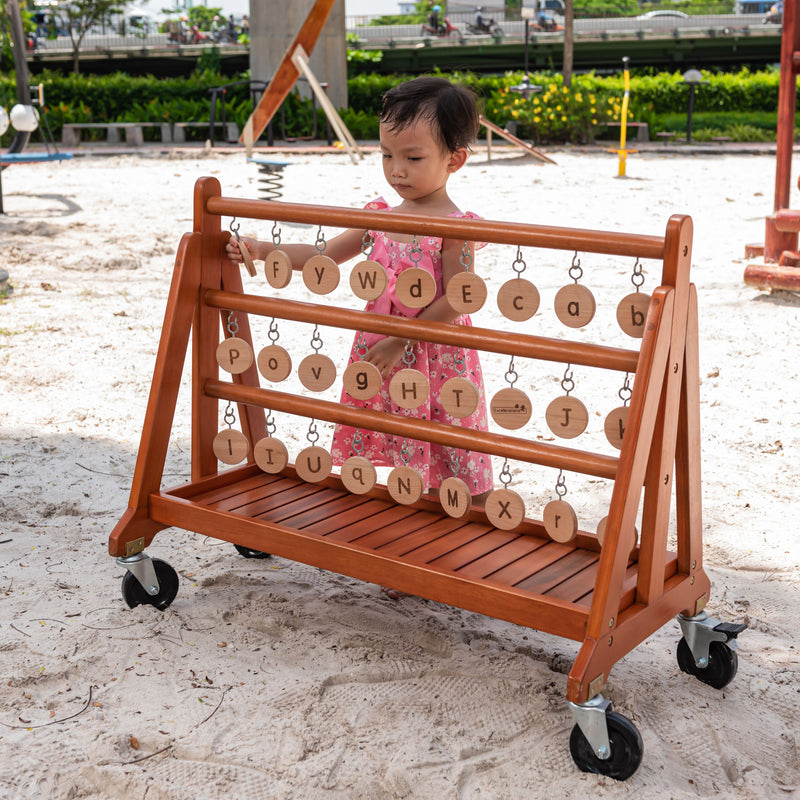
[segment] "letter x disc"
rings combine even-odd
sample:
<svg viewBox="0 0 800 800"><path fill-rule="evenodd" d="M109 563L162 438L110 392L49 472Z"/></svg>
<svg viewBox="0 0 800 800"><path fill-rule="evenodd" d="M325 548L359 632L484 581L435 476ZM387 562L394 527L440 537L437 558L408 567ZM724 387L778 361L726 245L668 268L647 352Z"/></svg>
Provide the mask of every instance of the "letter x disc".
<svg viewBox="0 0 800 800"><path fill-rule="evenodd" d="M427 271L418 267L405 269L398 274L395 285L395 292L398 299L402 304L410 308L423 308L431 303L435 299L437 286L434 277Z"/></svg>
<svg viewBox="0 0 800 800"><path fill-rule="evenodd" d="M312 446L304 449L298 455L295 464L295 469L299 477L306 482L314 483L322 481L330 475L332 468L332 459L330 453L324 448L316 446Z"/></svg>
<svg viewBox="0 0 800 800"><path fill-rule="evenodd" d="M582 402L576 398L566 395L553 400L547 407L545 414L547 425L555 435L561 438L570 439L578 436L585 431L588 424L588 411Z"/></svg>
<svg viewBox="0 0 800 800"><path fill-rule="evenodd" d="M388 284L388 278L385 270L381 264L375 261L368 259L356 264L351 271L349 279L351 289L356 296L364 300L369 301L379 298L384 292Z"/></svg>
<svg viewBox="0 0 800 800"><path fill-rule="evenodd" d="M422 405L428 398L430 387L427 379L420 371L412 369L402 369L395 373L389 384L389 391L392 401L402 408L409 409L415 409Z"/></svg>
<svg viewBox="0 0 800 800"><path fill-rule="evenodd" d="M498 489L489 493L486 500L484 509L487 517L493 526L502 530L511 530L515 528L523 521L525 514L525 505L520 495L513 491L506 489Z"/></svg>
<svg viewBox="0 0 800 800"><path fill-rule="evenodd" d="M466 484L462 479L455 477L449 477L442 482L439 491L439 497L442 508L450 517L459 518L463 516L470 510L472 502L471 494Z"/></svg>
<svg viewBox="0 0 800 800"><path fill-rule="evenodd" d="M235 337L231 337L220 342L216 350L216 358L217 362L221 368L232 374L240 374L249 368L253 360L253 353L249 345L245 340Z"/></svg>
<svg viewBox="0 0 800 800"><path fill-rule="evenodd" d="M377 480L377 474L374 465L366 458L359 456L354 456L347 459L342 463L341 470L341 480L346 489L355 494L364 494L371 490L375 485Z"/></svg>
<svg viewBox="0 0 800 800"><path fill-rule="evenodd" d="M453 276L448 283L446 289L446 296L451 307L459 313L466 314L478 311L484 304L488 294L486 285L482 278L474 273L464 271Z"/></svg>
<svg viewBox="0 0 800 800"><path fill-rule="evenodd" d="M589 289L579 284L568 284L560 289L556 295L554 303L555 312L560 322L568 327L575 328L585 327L595 315L596 305L594 297Z"/></svg>
<svg viewBox="0 0 800 800"><path fill-rule="evenodd" d="M577 517L574 510L569 503L562 500L556 500L548 503L545 507L543 513L543 522L548 535L556 542L565 543L570 541L575 537L578 528Z"/></svg>
<svg viewBox="0 0 800 800"><path fill-rule="evenodd" d="M272 474L280 473L286 466L288 462L288 451L282 441L272 437L264 437L255 444L253 453L256 464L265 472Z"/></svg>

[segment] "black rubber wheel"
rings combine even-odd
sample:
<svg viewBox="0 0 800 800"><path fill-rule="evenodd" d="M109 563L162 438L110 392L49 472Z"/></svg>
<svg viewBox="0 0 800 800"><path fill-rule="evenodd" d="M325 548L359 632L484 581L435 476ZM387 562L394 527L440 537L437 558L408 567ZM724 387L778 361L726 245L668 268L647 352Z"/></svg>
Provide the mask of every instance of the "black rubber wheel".
<svg viewBox="0 0 800 800"><path fill-rule="evenodd" d="M736 652L725 643L718 641L711 641L709 649L708 665L704 668L697 666L686 639L682 637L677 647L677 660L681 671L694 676L702 682L717 689L721 689L730 683L736 675L738 668L738 658Z"/></svg>
<svg viewBox="0 0 800 800"><path fill-rule="evenodd" d="M158 559L152 559L153 564L159 585L159 592L155 595L149 595L133 574L128 570L122 578L122 597L130 608L134 608L139 605L152 605L163 611L171 604L177 595L179 580L177 572L165 561Z"/></svg>
<svg viewBox="0 0 800 800"><path fill-rule="evenodd" d="M269 558L270 554L265 552L253 549L247 548L236 543L234 546L238 553L246 558L257 559Z"/></svg>
<svg viewBox="0 0 800 800"><path fill-rule="evenodd" d="M570 738L570 753L575 763L581 771L599 774L621 781L626 780L639 768L643 754L643 741L637 728L624 716L613 711L606 711L606 717L611 753L609 758L604 760L598 758L577 724L573 728Z"/></svg>

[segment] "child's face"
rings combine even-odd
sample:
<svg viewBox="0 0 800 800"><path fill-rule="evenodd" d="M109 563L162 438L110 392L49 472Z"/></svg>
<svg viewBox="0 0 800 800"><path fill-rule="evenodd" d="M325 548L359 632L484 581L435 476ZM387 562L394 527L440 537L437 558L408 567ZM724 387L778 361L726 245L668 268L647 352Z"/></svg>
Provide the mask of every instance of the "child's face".
<svg viewBox="0 0 800 800"><path fill-rule="evenodd" d="M413 125L401 130L389 130L385 124L380 124L380 141L384 174L387 181L404 200L414 200L433 199L444 192L449 175L460 167L464 160L459 155L445 151L433 133L430 123L420 119Z"/></svg>

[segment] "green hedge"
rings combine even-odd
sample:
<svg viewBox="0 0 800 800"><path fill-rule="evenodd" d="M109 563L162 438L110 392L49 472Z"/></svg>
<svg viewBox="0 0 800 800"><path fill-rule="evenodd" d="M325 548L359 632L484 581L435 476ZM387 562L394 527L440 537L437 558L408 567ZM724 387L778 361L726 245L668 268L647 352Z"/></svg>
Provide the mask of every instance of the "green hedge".
<svg viewBox="0 0 800 800"><path fill-rule="evenodd" d="M210 117L210 89L230 81L209 70L186 78L133 77L121 72L107 76L77 75L44 71L30 80L44 83L47 118L56 139L64 122L142 121L149 122L204 121ZM520 134L537 142L588 142L605 129L603 123L619 117L623 86L623 75L599 76L592 73L576 75L569 90L558 73L532 73L531 82L542 86L542 92L525 101L511 89L523 78L520 72L492 76L453 72L449 77L472 87L479 95L491 120L502 126L514 121ZM774 137L779 78L778 69L751 72L745 69L734 73L703 72L704 83L697 88L694 101L695 131L710 130L719 135ZM648 122L652 135L661 130L685 130L688 88L679 72L644 75L631 74L630 119ZM349 107L340 114L357 139L377 139L377 118L383 93L406 76L361 75L348 80ZM312 127L312 104L292 92L283 107L287 136L307 135ZM226 95L226 117L243 126L252 109L247 84L230 88ZM0 103L8 108L17 100L13 76L0 76ZM324 115L317 109L319 129L324 131ZM11 131L3 137L2 144L10 142ZM195 135L202 139L206 131L196 130ZM154 129L145 135L158 137Z"/></svg>

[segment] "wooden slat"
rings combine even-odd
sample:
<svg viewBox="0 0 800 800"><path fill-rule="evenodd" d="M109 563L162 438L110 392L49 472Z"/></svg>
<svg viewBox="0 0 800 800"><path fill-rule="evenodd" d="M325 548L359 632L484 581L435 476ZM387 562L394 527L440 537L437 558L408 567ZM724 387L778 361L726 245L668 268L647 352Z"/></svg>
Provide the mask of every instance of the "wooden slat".
<svg viewBox="0 0 800 800"><path fill-rule="evenodd" d="M304 513L296 515L290 519L292 525L299 530L312 529L318 523L329 522L341 528L342 524L341 519L344 514L359 514L361 519L371 517L371 513L363 508L368 502L366 498L343 492L329 500L320 508L315 508Z"/></svg>
<svg viewBox="0 0 800 800"><path fill-rule="evenodd" d="M169 491L180 496L190 496L195 502L211 505L232 495L231 482L226 482L222 485L218 485L204 491L188 493L182 491L183 487ZM258 473L244 479L235 481L235 493L249 492L283 479L284 475L276 474L270 475L259 471Z"/></svg>
<svg viewBox="0 0 800 800"><path fill-rule="evenodd" d="M507 531L493 530L482 536L456 548L439 557L428 562L433 567L457 572L462 568L479 559L490 555L509 542L514 540L515 535Z"/></svg>
<svg viewBox="0 0 800 800"><path fill-rule="evenodd" d="M235 492L208 505L226 511L230 511L253 517L262 511L279 506L294 499L307 496L310 491L309 487L300 485L288 479L284 479L253 488L246 492Z"/></svg>
<svg viewBox="0 0 800 800"><path fill-rule="evenodd" d="M422 564L428 564L433 560L459 547L483 536L493 529L489 524L469 523L463 524L459 527L451 530L439 537L402 554L403 559L413 563Z"/></svg>
<svg viewBox="0 0 800 800"><path fill-rule="evenodd" d="M433 536L452 529L447 523L441 531L435 532L429 527L441 520L442 515L430 512L416 510L413 514L404 515L401 519L393 524L391 529L376 527L362 538L357 540L357 544L362 547L376 550L386 547L396 547L400 550L408 549L407 537L413 535L422 536L426 542ZM411 506L401 506L400 509L411 510Z"/></svg>
<svg viewBox="0 0 800 800"><path fill-rule="evenodd" d="M309 491L288 502L264 509L257 503L252 506L256 514L246 514L272 523L291 524L289 520L296 515L311 509L318 509L337 495L335 490L315 487L316 491Z"/></svg>
<svg viewBox="0 0 800 800"><path fill-rule="evenodd" d="M542 546L546 542L527 536L517 536L493 551L465 565L458 570L460 575L481 578L485 578L490 575L510 566L525 556Z"/></svg>
<svg viewBox="0 0 800 800"><path fill-rule="evenodd" d="M574 546L557 543L550 540L538 540L542 544L529 554L486 576L487 580L504 585L511 585L515 586L557 560L574 551Z"/></svg>
<svg viewBox="0 0 800 800"><path fill-rule="evenodd" d="M596 577L599 554L592 554L593 558L589 560L584 568L544 593L548 597L558 598L570 602L575 602L589 591L593 589ZM580 551L583 555L587 551Z"/></svg>
<svg viewBox="0 0 800 800"><path fill-rule="evenodd" d="M516 588L539 594L543 594L562 582L568 579L588 565L597 561L597 554L582 550L573 550L573 552L552 563L520 583L516 584Z"/></svg>

